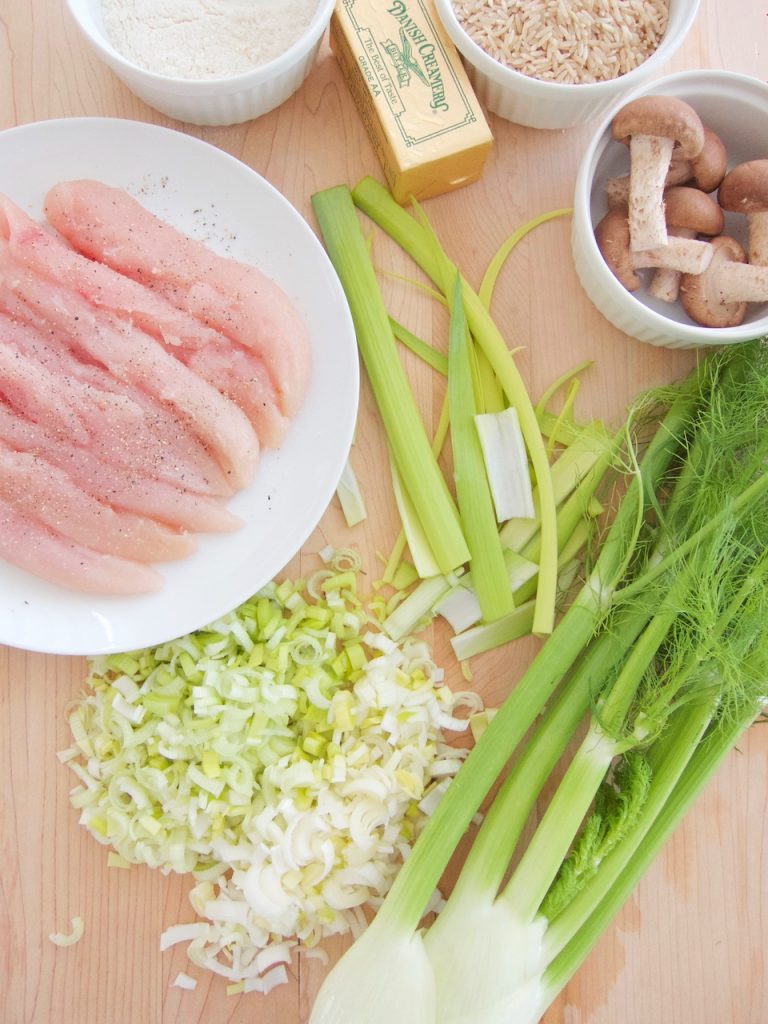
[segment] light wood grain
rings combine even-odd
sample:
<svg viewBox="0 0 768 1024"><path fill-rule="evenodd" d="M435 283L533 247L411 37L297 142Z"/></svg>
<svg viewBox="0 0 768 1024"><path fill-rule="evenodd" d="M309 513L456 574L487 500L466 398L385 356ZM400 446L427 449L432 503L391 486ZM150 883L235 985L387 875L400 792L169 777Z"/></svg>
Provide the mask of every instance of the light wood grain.
<svg viewBox="0 0 768 1024"><path fill-rule="evenodd" d="M186 899L188 880L142 869L107 870L105 850L80 829L68 802L69 776L54 755L68 740L64 711L83 683L83 660L42 656L0 648L0 1020L5 1024L281 1024L304 1023L324 970L317 961L298 960L291 984L262 997L226 997L221 979L204 976L193 994L169 987L177 972L188 967L182 949L159 954L157 937L166 925L194 917ZM768 1018L765 948L768 942L768 840L765 823L768 799L768 730L756 726L720 772L587 962L544 1019L549 1024L763 1024ZM0 0L0 128L55 117L102 115L141 119L190 132L239 157L278 187L309 220L312 191L380 171L334 61L326 48L302 90L276 112L244 126L200 130L171 122L133 97L84 47L60 0ZM578 401L582 411L616 420L629 397L643 386L683 374L692 356L651 348L627 339L599 317L579 288L569 255L567 223L549 223L521 245L502 272L494 309L511 345L524 345L520 366L534 394L566 366L586 357L595 360ZM493 120L496 147L480 183L429 202L428 212L447 247L473 280L478 280L486 261L515 226L537 212L569 204L577 165L592 128L545 133ZM693 32L666 71L713 66L764 76L767 15L759 0L704 0ZM383 445L369 390L363 383L358 443L352 454L372 516L352 533L370 572L376 572L375 551L389 549L398 529L386 478ZM507 693L536 647L530 640L476 660L475 681L490 703ZM441 314L416 292L390 287L399 316L422 336L444 329ZM325 543L350 543L336 502L286 572L297 573L314 564L314 552ZM407 360L423 414L434 419L443 394L428 371ZM47 941L48 932L65 929L75 913L86 919L85 937L73 949L58 949ZM444 634L436 631L431 639L452 683L461 684ZM377 242L376 258L381 267L404 271L408 265L392 247Z"/></svg>

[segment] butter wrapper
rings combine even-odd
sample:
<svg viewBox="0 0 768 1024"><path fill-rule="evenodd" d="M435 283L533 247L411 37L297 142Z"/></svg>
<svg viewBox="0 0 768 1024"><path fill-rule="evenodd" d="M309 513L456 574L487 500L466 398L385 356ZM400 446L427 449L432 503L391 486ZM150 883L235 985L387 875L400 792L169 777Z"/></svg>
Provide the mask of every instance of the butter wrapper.
<svg viewBox="0 0 768 1024"><path fill-rule="evenodd" d="M338 0L331 20L330 43L372 141L390 189L397 202L405 202L412 196L419 200L443 193L478 180L491 147L493 137L457 52L443 28L431 0Z"/></svg>

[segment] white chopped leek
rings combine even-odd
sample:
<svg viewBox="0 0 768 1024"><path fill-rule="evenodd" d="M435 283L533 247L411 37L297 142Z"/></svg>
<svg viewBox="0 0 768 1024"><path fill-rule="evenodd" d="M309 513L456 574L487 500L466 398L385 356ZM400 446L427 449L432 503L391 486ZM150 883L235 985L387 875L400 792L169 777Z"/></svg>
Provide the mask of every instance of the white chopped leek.
<svg viewBox="0 0 768 1024"><path fill-rule="evenodd" d="M481 618L481 611L475 590L462 583L448 592L435 607L435 612L444 618L449 624L455 633L459 633L476 624Z"/></svg>
<svg viewBox="0 0 768 1024"><path fill-rule="evenodd" d="M176 977L173 983L173 986L186 990L194 991L198 985L197 980L183 972L179 972Z"/></svg>
<svg viewBox="0 0 768 1024"><path fill-rule="evenodd" d="M435 606L435 612L443 617L448 621L455 633L461 633L481 621L481 610L472 581L472 573L468 573ZM511 592L515 593L526 583L534 578L538 572L538 566L533 562L510 550L505 550L504 556Z"/></svg>
<svg viewBox="0 0 768 1024"><path fill-rule="evenodd" d="M161 951L184 942L191 962L219 974L240 991L267 991L281 980L299 942L313 946L326 936L363 931L362 906L383 899L411 845L466 753L448 746L442 732L467 729L465 714L479 710L476 697L450 693L425 644L406 636L397 642L376 630L356 593L361 560L355 551L326 554L326 566L308 581L271 583L240 608L197 632L152 649L92 660L88 691L70 714L76 746L67 764L79 781L71 796L84 824L98 841L112 847L111 864L143 863L166 871L192 872L197 880L189 898L201 921L169 927L161 936Z"/></svg>
<svg viewBox="0 0 768 1024"><path fill-rule="evenodd" d="M348 527L352 528L367 518L367 512L359 484L351 463L347 459L336 491Z"/></svg>
<svg viewBox="0 0 768 1024"><path fill-rule="evenodd" d="M394 640L398 640L420 628L424 620L430 618L436 605L458 582L458 576L452 575L445 576L439 575L424 579L398 606L384 621L382 625L387 634Z"/></svg>
<svg viewBox="0 0 768 1024"><path fill-rule="evenodd" d="M48 936L49 940L54 944L60 947L66 947L71 946L79 942L84 933L84 922L81 917L77 916L71 919L71 932L67 934L61 933L53 933Z"/></svg>
<svg viewBox="0 0 768 1024"><path fill-rule="evenodd" d="M286 968L282 965L271 970L265 975L252 978L247 978L243 983L243 991L247 993L252 992L258 992L265 995L269 993L274 988L282 984L287 983L288 979Z"/></svg>
<svg viewBox="0 0 768 1024"><path fill-rule="evenodd" d="M458 661L463 662L477 655L529 634L532 628L534 604L531 600L514 609L510 614L490 623L481 623L454 636L450 642Z"/></svg>
<svg viewBox="0 0 768 1024"><path fill-rule="evenodd" d="M130 869L131 865L130 862L120 855L110 850L107 860L108 867L123 869Z"/></svg>
<svg viewBox="0 0 768 1024"><path fill-rule="evenodd" d="M207 938L210 931L209 925L203 922L195 922L197 923L184 924L172 926L165 930L160 937L160 950L164 951L172 946L181 942L184 942L199 938Z"/></svg>
<svg viewBox="0 0 768 1024"><path fill-rule="evenodd" d="M535 519L531 477L526 449L516 410L511 405L499 412L476 414L475 421L498 522L502 523L512 518Z"/></svg>

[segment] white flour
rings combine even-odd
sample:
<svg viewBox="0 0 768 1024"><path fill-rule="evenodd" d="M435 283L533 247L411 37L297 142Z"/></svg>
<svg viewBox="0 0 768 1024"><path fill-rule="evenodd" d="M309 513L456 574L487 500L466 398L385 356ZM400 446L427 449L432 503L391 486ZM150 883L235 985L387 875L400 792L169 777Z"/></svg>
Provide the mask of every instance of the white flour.
<svg viewBox="0 0 768 1024"><path fill-rule="evenodd" d="M101 0L104 26L112 46L127 59L148 70L165 75L187 79L223 77L246 71L271 60L287 50L308 25L318 6L318 0Z"/></svg>

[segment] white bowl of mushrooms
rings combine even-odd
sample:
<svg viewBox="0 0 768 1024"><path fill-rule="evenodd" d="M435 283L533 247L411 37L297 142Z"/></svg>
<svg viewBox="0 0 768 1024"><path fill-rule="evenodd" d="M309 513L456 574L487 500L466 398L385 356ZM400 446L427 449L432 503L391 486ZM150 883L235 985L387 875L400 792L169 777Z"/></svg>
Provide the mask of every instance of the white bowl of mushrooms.
<svg viewBox="0 0 768 1024"><path fill-rule="evenodd" d="M584 155L576 182L572 235L573 259L584 289L603 315L626 334L654 345L683 348L734 343L768 334L768 85L757 79L722 71L704 70L669 75L627 97L606 119Z"/></svg>

